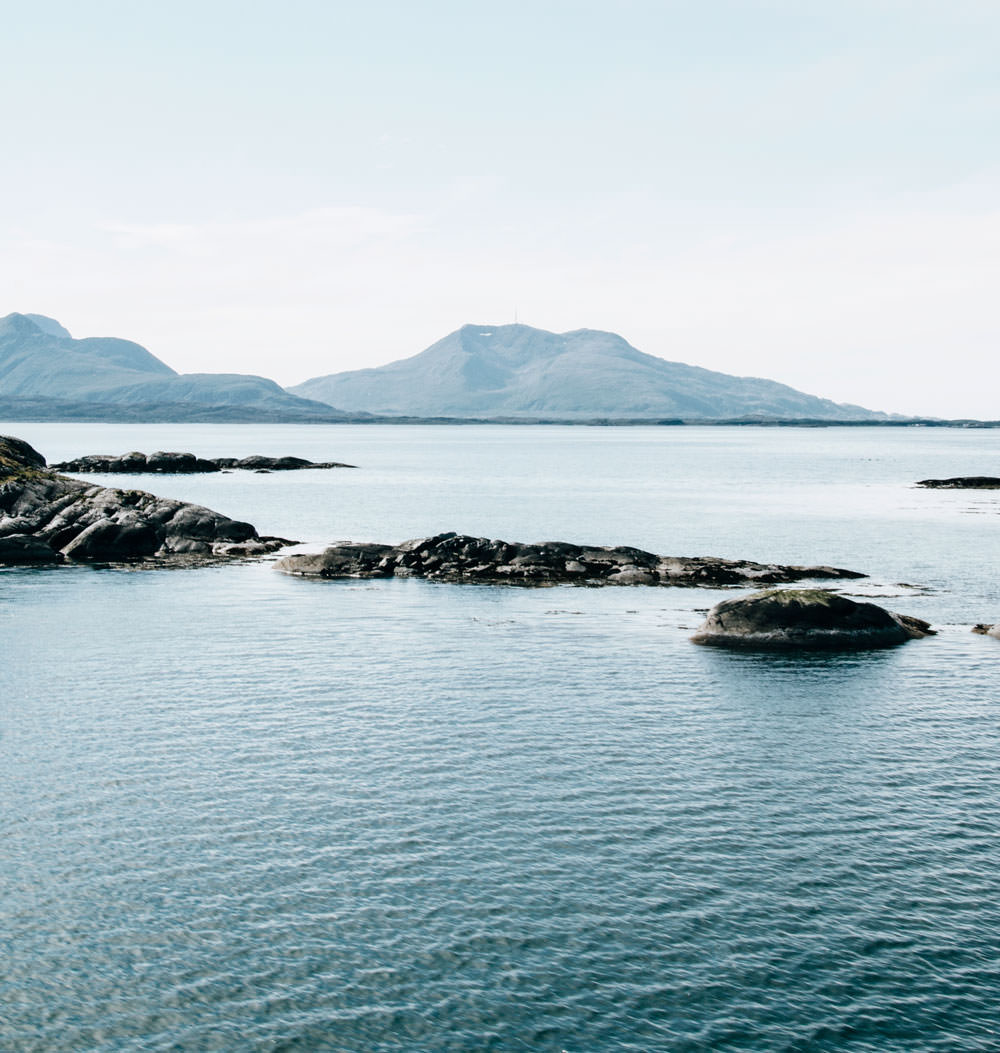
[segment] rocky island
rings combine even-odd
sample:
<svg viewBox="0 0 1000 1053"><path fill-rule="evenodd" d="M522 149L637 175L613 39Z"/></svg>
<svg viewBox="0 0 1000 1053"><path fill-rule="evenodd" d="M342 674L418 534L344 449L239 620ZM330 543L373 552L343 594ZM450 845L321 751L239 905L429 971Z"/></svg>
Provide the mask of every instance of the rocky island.
<svg viewBox="0 0 1000 1053"><path fill-rule="evenodd" d="M929 624L917 618L890 612L872 603L860 603L825 589L776 589L720 602L710 612L705 622L691 639L700 644L741 649L780 650L797 649L847 650L891 647L910 640L935 634Z"/></svg>
<svg viewBox="0 0 1000 1053"><path fill-rule="evenodd" d="M23 440L0 436L0 564L55 563L66 561L185 563L263 555L291 543L281 538L261 537L251 524L235 520L198 505L159 497L143 491L106 488L66 477L47 467L45 458Z"/></svg>
<svg viewBox="0 0 1000 1053"><path fill-rule="evenodd" d="M445 533L393 546L384 544L348 544L332 546L320 554L289 554L276 563L277 569L290 574L317 579L415 577L444 582L538 586L569 584L593 586L608 585L692 586L710 587L794 582L807 579L852 579L866 576L858 572L825 566L786 566L708 557L665 557L631 547L598 547L559 542L527 544Z"/></svg>
<svg viewBox="0 0 1000 1053"><path fill-rule="evenodd" d="M357 467L339 462L314 462L294 456L274 457L255 455L242 458L229 457L201 458L191 453L158 451L151 454L132 452L118 456L101 454L89 455L52 465L54 471L82 474L182 474L211 473L235 469L258 471L277 471L344 468Z"/></svg>
<svg viewBox="0 0 1000 1053"><path fill-rule="evenodd" d="M968 477L957 477L941 479L926 479L916 482L917 487L940 489L1000 489L1000 478L985 476L972 476Z"/></svg>

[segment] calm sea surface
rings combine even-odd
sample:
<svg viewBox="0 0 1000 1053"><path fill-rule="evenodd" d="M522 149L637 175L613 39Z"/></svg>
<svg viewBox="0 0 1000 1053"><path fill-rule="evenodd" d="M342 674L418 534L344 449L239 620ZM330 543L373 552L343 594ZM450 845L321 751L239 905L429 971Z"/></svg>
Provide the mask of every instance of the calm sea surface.
<svg viewBox="0 0 1000 1053"><path fill-rule="evenodd" d="M339 539L397 541L445 530L510 539L631 544L663 553L838 564L872 575L845 588L936 624L940 635L886 652L816 656L737 655L694 646L686 639L722 592L701 590L460 587L413 581L314 583L280 575L267 562L189 570L9 569L0 571L0 1043L2 1051L662 1051L997 1051L1000 1038L1000 642L970 633L973 623L1000 621L1000 492L918 491L911 483L927 476L1000 473L1000 431L845 429L110 425L0 424L56 460L87 453L166 449L209 455L291 454L356 463L356 471L115 478L114 483L199 502L315 548Z"/></svg>

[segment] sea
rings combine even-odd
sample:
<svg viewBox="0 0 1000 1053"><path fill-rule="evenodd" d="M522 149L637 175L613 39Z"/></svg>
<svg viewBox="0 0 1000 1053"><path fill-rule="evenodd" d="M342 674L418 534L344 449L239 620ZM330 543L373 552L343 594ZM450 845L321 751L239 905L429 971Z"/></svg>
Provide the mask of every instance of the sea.
<svg viewBox="0 0 1000 1053"><path fill-rule="evenodd" d="M106 481L203 504L315 551L338 540L396 542L446 531L525 542L556 540L798 564L833 564L869 574L838 588L933 623L939 634L889 650L838 654L735 654L688 641L711 605L742 590L473 586L406 580L315 582L278 573L270 560L172 570L74 566L0 572L0 1049L17 1053L156 1051L609 1053L613 1051L998 1051L1000 1038L1000 640L972 633L974 624L1000 621L1000 492L916 489L923 478L1000 473L1000 430L921 428L7 424L0 431L26 439L52 461L93 453L175 450L206 456L295 455L356 465L329 471L114 477Z"/></svg>

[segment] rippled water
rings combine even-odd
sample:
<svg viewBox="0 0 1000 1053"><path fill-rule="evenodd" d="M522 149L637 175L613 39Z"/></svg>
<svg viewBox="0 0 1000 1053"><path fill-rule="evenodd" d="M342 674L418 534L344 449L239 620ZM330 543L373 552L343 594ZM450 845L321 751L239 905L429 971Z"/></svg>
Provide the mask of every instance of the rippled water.
<svg viewBox="0 0 1000 1053"><path fill-rule="evenodd" d="M510 538L638 544L661 552L839 563L874 575L850 590L885 596L886 606L933 620L941 634L894 650L856 655L758 656L695 648L686 638L720 593L688 590L458 587L413 581L313 583L276 574L267 564L136 572L84 567L0 571L0 859L0 1050L571 1050L997 1050L1000 942L999 643L970 633L973 622L1000 620L995 560L1000 494L914 491L912 481L929 475L997 474L1000 433L876 430L202 427L6 425L52 458L163 447L207 454L292 453L357 462L358 471L123 480L210 506L313 545L339 538L397 541L444 528Z"/></svg>

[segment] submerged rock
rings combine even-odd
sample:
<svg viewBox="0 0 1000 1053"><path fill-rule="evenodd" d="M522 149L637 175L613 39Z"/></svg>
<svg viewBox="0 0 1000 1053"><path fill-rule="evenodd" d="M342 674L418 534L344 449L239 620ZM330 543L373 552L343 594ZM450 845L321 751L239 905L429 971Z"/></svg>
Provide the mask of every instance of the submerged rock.
<svg viewBox="0 0 1000 1053"><path fill-rule="evenodd" d="M631 547L598 547L559 542L526 544L446 533L393 546L381 544L349 544L333 546L318 555L289 555L276 563L278 569L290 574L318 578L420 577L438 581L539 586L562 584L599 585L722 586L752 583L778 583L820 578L831 579L860 578L862 573L824 566L800 567L727 560L714 557L665 557Z"/></svg>
<svg viewBox="0 0 1000 1053"><path fill-rule="evenodd" d="M109 455L90 455L52 465L53 470L81 474L141 474L145 473L176 474L212 473L235 468L251 470L279 471L313 469L327 469L355 466L336 462L314 462L298 457L271 457L256 455L243 458L225 457L205 459L188 453L158 451L148 455L141 452L133 452L119 456Z"/></svg>
<svg viewBox="0 0 1000 1053"><path fill-rule="evenodd" d="M872 603L858 602L824 589L775 589L721 602L711 610L705 622L691 639L694 643L735 648L766 649L861 649L889 647L934 633L929 624L919 619L890 612Z"/></svg>
<svg viewBox="0 0 1000 1053"><path fill-rule="evenodd" d="M106 488L63 476L45 468L45 459L22 440L0 437L0 563L59 562L65 557L77 561L122 562L153 560L160 562L188 562L267 554L290 543L282 538L260 537L252 524L237 521L201 506L156 496L143 491Z"/></svg>
<svg viewBox="0 0 1000 1053"><path fill-rule="evenodd" d="M949 489L1000 489L1000 478L985 476L972 476L970 477L957 477L942 479L929 479L918 481L916 486L926 488Z"/></svg>

